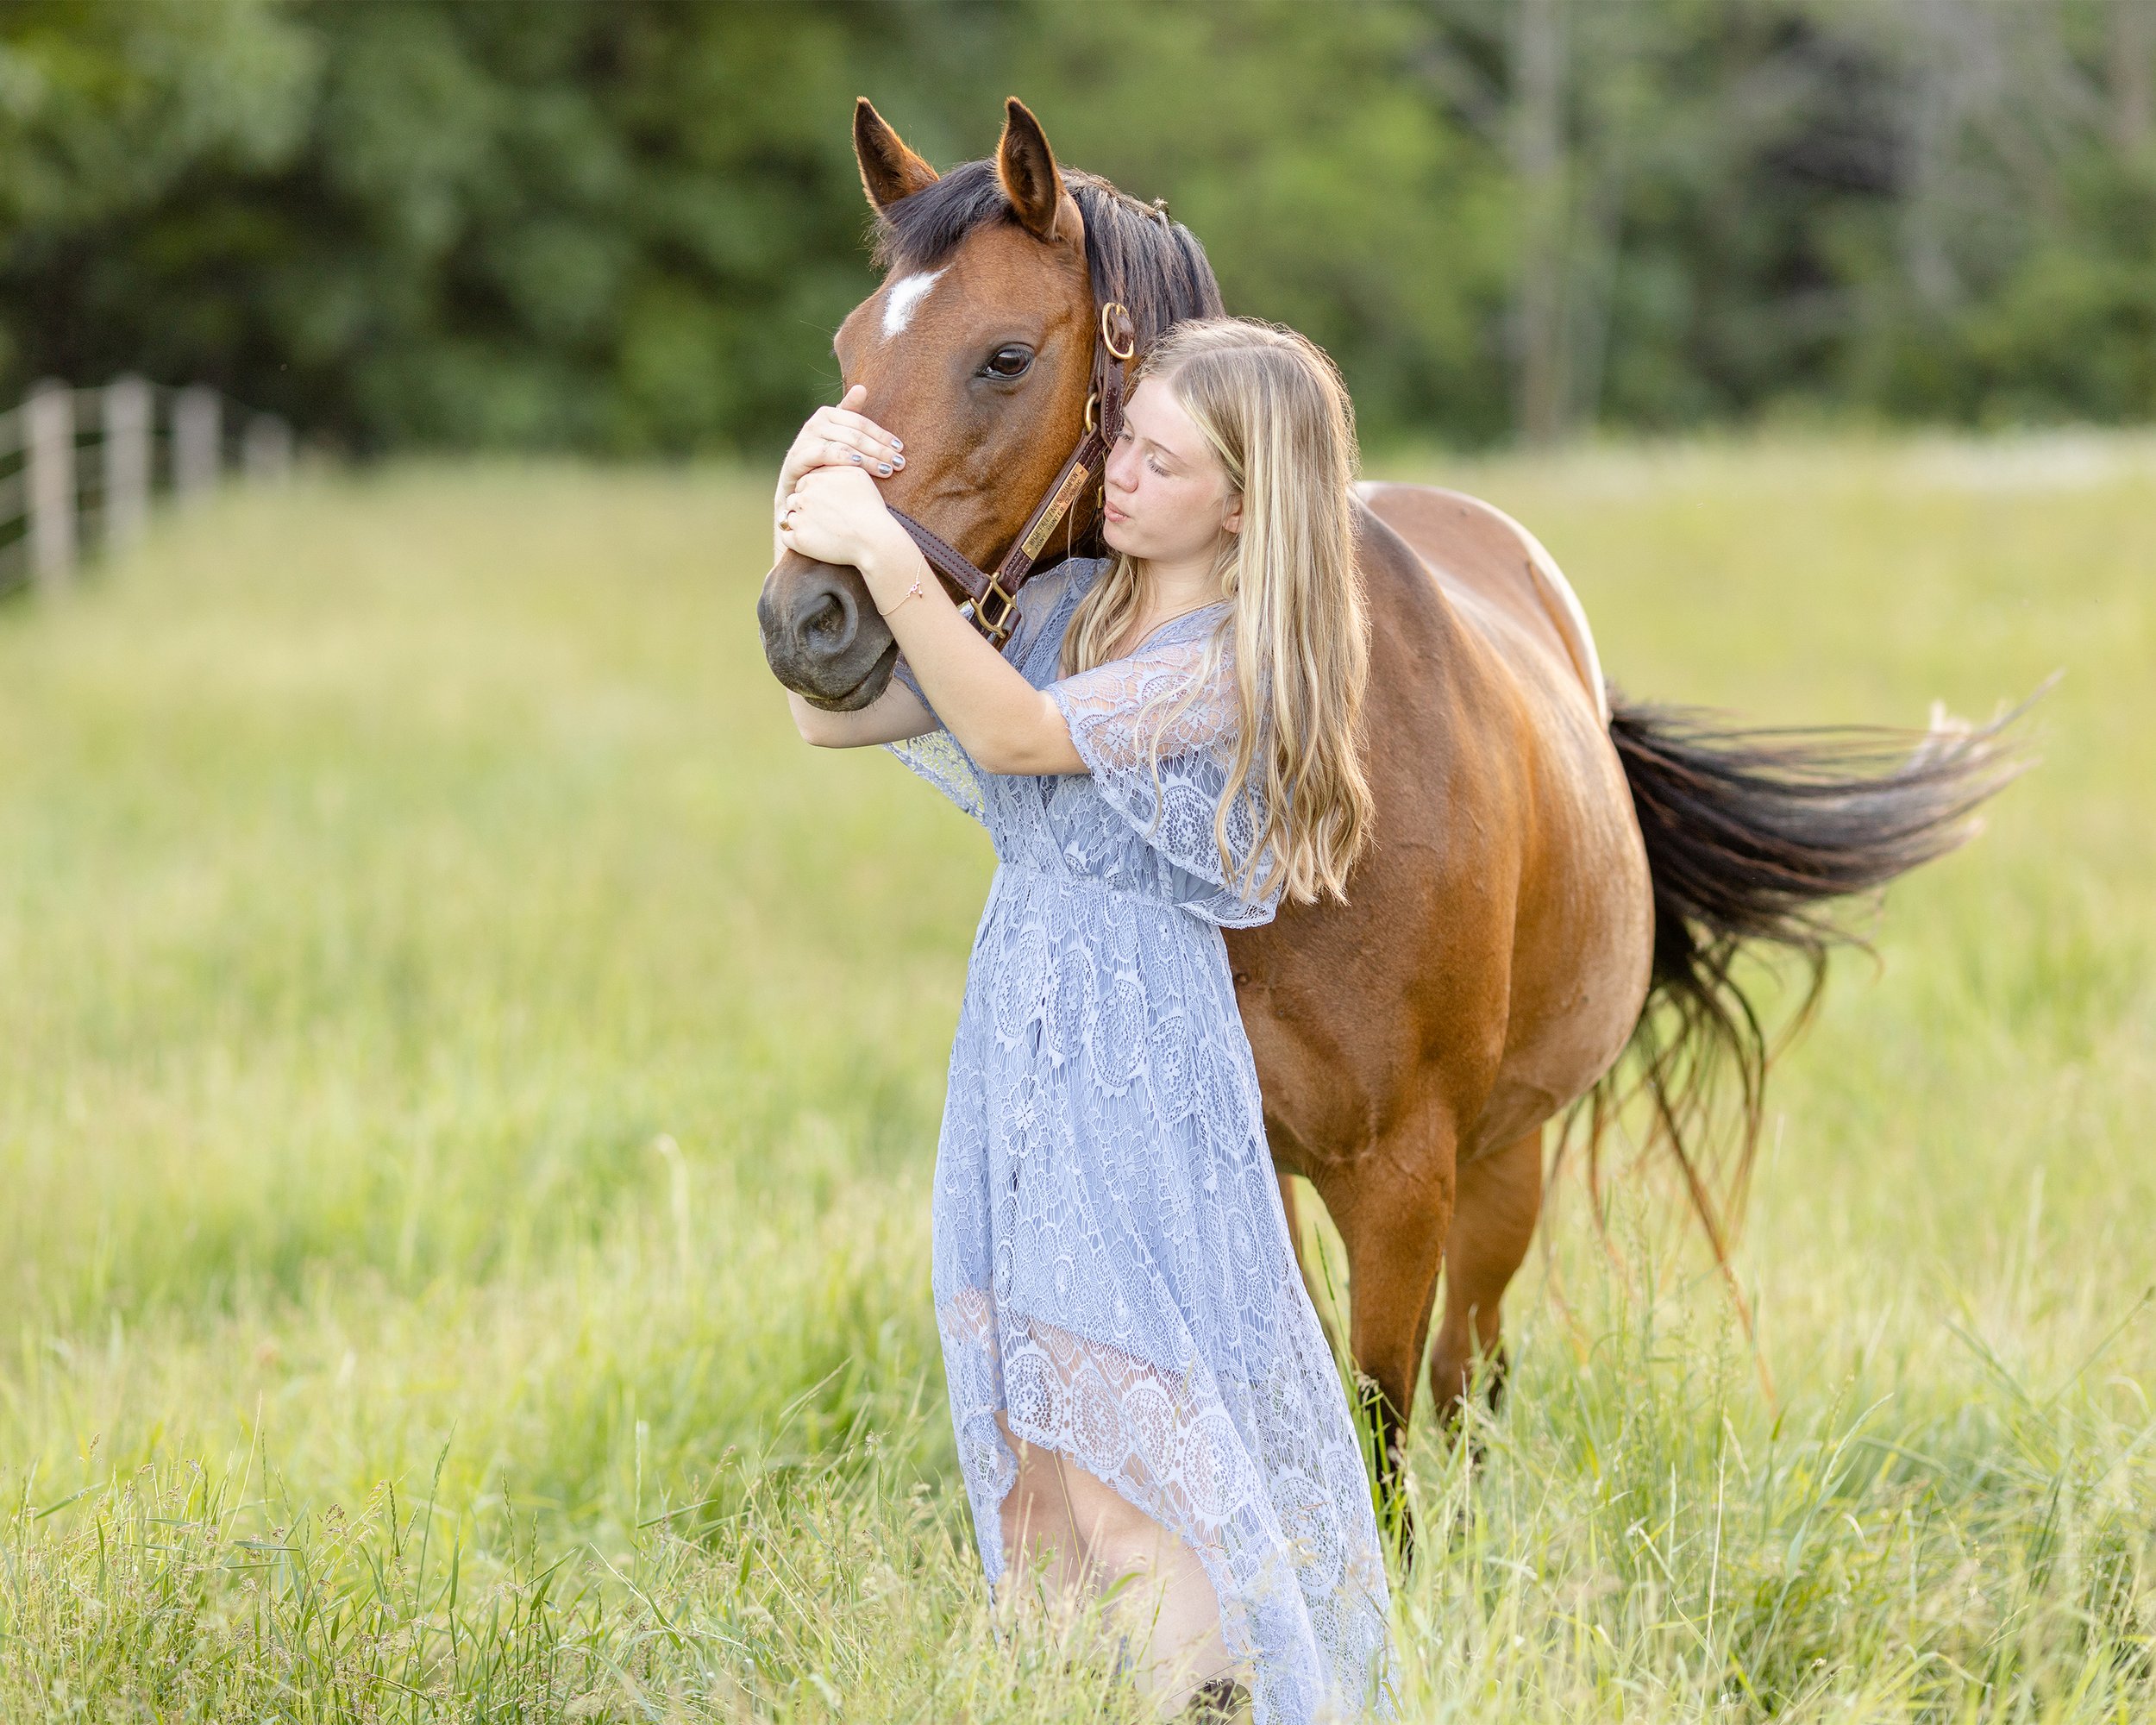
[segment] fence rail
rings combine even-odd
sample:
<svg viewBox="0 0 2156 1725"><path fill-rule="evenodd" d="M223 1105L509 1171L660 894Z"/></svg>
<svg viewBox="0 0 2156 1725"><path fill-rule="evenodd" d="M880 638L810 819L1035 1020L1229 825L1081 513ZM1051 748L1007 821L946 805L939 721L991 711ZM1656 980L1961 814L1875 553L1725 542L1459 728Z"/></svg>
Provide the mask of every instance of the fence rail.
<svg viewBox="0 0 2156 1725"><path fill-rule="evenodd" d="M293 456L293 434L284 419L244 409L205 385L170 388L125 375L101 387L77 388L55 380L38 384L20 405L0 411L0 593L26 586L50 593L67 589L87 555L122 549L141 534L159 503L184 505L215 490L226 475L235 471L252 481L276 483L288 476Z"/></svg>

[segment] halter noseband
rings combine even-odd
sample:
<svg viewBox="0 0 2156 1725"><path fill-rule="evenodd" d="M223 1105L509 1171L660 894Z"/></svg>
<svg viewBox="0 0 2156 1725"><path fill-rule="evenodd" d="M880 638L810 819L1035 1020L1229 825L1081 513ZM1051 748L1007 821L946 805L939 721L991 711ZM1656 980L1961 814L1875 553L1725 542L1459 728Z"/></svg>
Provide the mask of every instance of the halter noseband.
<svg viewBox="0 0 2156 1725"><path fill-rule="evenodd" d="M1016 626L1016 596L1037 571L1040 556L1057 526L1066 519L1094 478L1104 473L1106 455L1120 430L1125 390L1125 364L1135 356L1135 328L1126 306L1111 300L1100 307L1084 430L1080 442L1034 509L992 576L906 512L891 506L888 511L912 538L931 566L965 593L972 604L972 621L991 644L1001 650Z"/></svg>

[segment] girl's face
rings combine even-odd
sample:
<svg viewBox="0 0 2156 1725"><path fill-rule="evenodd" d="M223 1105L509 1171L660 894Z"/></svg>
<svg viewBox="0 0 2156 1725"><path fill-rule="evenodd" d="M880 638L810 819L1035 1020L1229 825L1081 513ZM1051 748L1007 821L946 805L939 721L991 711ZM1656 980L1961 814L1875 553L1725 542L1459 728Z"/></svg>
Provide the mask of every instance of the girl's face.
<svg viewBox="0 0 2156 1725"><path fill-rule="evenodd" d="M1102 536L1112 549L1148 563L1175 564L1209 556L1221 537L1239 527L1241 503L1209 444L1175 395L1158 378L1142 380L1127 400L1122 431L1109 454L1105 477L1106 511Z"/></svg>

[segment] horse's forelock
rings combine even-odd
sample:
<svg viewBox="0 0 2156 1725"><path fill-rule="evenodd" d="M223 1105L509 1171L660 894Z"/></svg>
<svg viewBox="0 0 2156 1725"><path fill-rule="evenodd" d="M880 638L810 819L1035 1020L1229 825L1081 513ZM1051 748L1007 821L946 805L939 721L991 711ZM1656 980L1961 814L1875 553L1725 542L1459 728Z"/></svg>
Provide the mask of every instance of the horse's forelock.
<svg viewBox="0 0 2156 1725"><path fill-rule="evenodd" d="M912 195L881 208L876 220L874 261L881 269L908 273L940 267L967 235L991 223L1018 220L988 160L964 163Z"/></svg>
<svg viewBox="0 0 2156 1725"><path fill-rule="evenodd" d="M1065 168L1061 175L1084 221L1088 267L1098 299L1120 301L1130 311L1142 347L1187 318L1223 316L1220 292L1202 247L1188 229L1089 172ZM908 273L940 267L969 234L991 224L1018 222L990 160L962 164L920 191L882 209L876 225L875 262L887 270Z"/></svg>

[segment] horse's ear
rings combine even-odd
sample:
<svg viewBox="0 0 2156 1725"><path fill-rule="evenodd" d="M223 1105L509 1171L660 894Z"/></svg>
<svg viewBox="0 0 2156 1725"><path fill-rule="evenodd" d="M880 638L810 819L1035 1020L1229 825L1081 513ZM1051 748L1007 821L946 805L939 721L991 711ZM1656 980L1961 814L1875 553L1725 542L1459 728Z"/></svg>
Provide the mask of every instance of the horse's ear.
<svg viewBox="0 0 2156 1725"><path fill-rule="evenodd" d="M1054 241L1059 235L1059 217L1068 204L1075 218L1076 207L1063 189L1050 147L1037 120L1015 96L1006 100L1006 116L997 158L999 181L1020 223L1038 238ZM1063 237L1075 237L1075 220L1063 231Z"/></svg>
<svg viewBox="0 0 2156 1725"><path fill-rule="evenodd" d="M865 96L857 99L854 122L854 141L864 188L873 207L880 210L927 187L939 178L934 168L906 146Z"/></svg>

